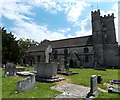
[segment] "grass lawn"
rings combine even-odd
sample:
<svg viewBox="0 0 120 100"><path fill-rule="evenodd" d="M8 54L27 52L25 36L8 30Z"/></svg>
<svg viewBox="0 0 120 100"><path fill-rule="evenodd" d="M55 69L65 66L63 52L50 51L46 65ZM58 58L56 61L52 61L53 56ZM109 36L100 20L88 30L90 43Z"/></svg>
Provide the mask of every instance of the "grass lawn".
<svg viewBox="0 0 120 100"><path fill-rule="evenodd" d="M101 75L103 79L103 82L108 83L110 83L110 79L111 81L113 79L118 80L118 73L119 71L115 69L114 70L110 69L108 69L105 71L96 70L92 69L83 69L71 68L70 71L76 72L80 73L78 74L69 76L65 76L67 78L69 78L69 82L72 83L80 85L82 85L90 87L90 79L91 75ZM109 93L105 93L101 92L97 98L117 98L118 96L118 94L112 93L113 94ZM106 90L109 88L107 87L102 84L98 84L98 87L102 88L102 89ZM59 76L63 76L64 75L61 75Z"/></svg>
<svg viewBox="0 0 120 100"><path fill-rule="evenodd" d="M110 83L110 80L114 79L118 80L118 70L107 69L107 71L103 71L91 69L77 69L73 68L69 70L75 72L76 72L80 73L79 74L68 76L66 77L70 78L72 83L74 83L86 86L90 86L90 79L91 75L101 75L103 79L104 82L106 83Z"/></svg>
<svg viewBox="0 0 120 100"><path fill-rule="evenodd" d="M37 88L31 91L30 91L23 93L17 94L15 93L17 89L17 82L20 80L25 78L25 76L8 77L6 78L3 77L3 73L2 76L2 98L53 98L58 95L62 93L61 92L54 90L53 91L50 87L54 86L55 85L57 84L55 83L48 83L36 82L36 84ZM0 83L1 85L1 81Z"/></svg>
<svg viewBox="0 0 120 100"><path fill-rule="evenodd" d="M3 98L53 98L58 95L62 93L61 92L53 90L49 87L51 87L57 84L58 83L46 83L36 82L37 88L31 91L29 91L25 93L17 94L15 93L17 88L17 81L21 80L22 79L26 77L17 76L15 77L10 77L6 78L2 77L2 83L0 81L0 84L2 84L2 93ZM104 82L109 83L110 83L110 80L114 79L118 80L118 70L107 69L107 71L103 71L90 69L83 69L71 68L70 71L78 72L79 74L68 76L60 75L58 76L62 76L65 77L69 79L68 82L71 83L77 84L79 85L90 86L90 76L93 75L101 75L103 79ZM101 92L98 96L97 98L117 98L118 96L118 94L112 93L113 94L109 93L105 93ZM107 90L107 87L103 85L100 84L100 85L97 86L103 89ZM29 67L31 68L27 68L26 70L33 70L33 67Z"/></svg>

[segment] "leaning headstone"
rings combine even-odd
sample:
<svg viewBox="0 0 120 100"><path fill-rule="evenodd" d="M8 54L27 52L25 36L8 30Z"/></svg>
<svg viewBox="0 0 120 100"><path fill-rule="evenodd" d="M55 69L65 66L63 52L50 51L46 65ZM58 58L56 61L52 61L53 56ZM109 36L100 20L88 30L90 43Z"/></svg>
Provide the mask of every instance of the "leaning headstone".
<svg viewBox="0 0 120 100"><path fill-rule="evenodd" d="M36 88L35 79L35 75L32 75L24 79L17 82L18 88L18 93L20 93L32 90Z"/></svg>
<svg viewBox="0 0 120 100"><path fill-rule="evenodd" d="M91 80L91 87L90 91L88 95L91 96L96 96L99 92L98 88L97 84L98 86L97 81L97 76L96 75L92 75L91 78L90 82Z"/></svg>
<svg viewBox="0 0 120 100"><path fill-rule="evenodd" d="M15 76L16 74L16 65L12 63L7 63L5 67L5 77Z"/></svg>

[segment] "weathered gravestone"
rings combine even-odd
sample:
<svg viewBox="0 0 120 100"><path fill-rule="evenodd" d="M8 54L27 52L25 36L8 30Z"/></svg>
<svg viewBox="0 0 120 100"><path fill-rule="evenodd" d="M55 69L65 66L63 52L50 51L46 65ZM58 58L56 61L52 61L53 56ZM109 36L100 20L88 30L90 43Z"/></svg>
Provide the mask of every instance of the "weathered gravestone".
<svg viewBox="0 0 120 100"><path fill-rule="evenodd" d="M52 49L50 45L49 45L47 49L45 51L45 62L48 63L49 63L50 59L50 53L52 53Z"/></svg>
<svg viewBox="0 0 120 100"><path fill-rule="evenodd" d="M65 68L65 64L64 63L65 59L54 59L53 62L57 62L58 63L57 70L58 71L63 71Z"/></svg>
<svg viewBox="0 0 120 100"><path fill-rule="evenodd" d="M5 67L5 77L15 76L16 74L16 65L12 63L7 63Z"/></svg>
<svg viewBox="0 0 120 100"><path fill-rule="evenodd" d="M36 86L35 81L36 83L35 79L35 75L32 75L24 79L19 81L18 83L17 81L18 89L18 93L20 93L32 90L36 88Z"/></svg>
<svg viewBox="0 0 120 100"><path fill-rule="evenodd" d="M103 80L101 75L98 75L97 78L97 83L99 84L103 84Z"/></svg>
<svg viewBox="0 0 120 100"><path fill-rule="evenodd" d="M98 88L97 84L98 86L97 81L97 76L96 75L92 75L91 78L90 82L91 80L91 88L89 93L87 94L90 96L96 96L99 92Z"/></svg>

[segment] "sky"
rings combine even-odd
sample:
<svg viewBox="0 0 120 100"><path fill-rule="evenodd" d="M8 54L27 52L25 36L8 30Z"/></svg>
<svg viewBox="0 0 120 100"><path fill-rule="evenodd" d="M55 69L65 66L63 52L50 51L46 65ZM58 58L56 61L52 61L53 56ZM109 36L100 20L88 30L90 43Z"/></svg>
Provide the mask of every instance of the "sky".
<svg viewBox="0 0 120 100"><path fill-rule="evenodd" d="M115 19L116 37L118 42L118 0L0 0L0 12L1 14L0 18L1 20L0 27L4 27L6 28L8 32L12 32L15 36L18 39L22 38L27 39L33 39L36 41L40 42L45 39L52 40L56 40L68 38L78 37L83 36L92 35L91 22L91 11L94 10L100 9L101 15L102 16L114 13Z"/></svg>

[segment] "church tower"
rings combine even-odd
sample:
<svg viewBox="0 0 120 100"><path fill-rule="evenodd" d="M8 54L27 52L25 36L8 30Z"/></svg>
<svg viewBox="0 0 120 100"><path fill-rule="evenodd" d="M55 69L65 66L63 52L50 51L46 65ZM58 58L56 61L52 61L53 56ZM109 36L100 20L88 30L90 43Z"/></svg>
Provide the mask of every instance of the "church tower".
<svg viewBox="0 0 120 100"><path fill-rule="evenodd" d="M94 57L95 66L97 64L98 64L102 66L117 66L118 64L118 43L116 41L115 27L114 22L114 14L110 15L109 13L108 16L104 15L104 17L100 16L100 10L96 10L98 11L91 12L92 22L92 27L93 41Z"/></svg>
<svg viewBox="0 0 120 100"><path fill-rule="evenodd" d="M102 40L103 42L102 34L103 36L102 32L101 21L100 14L100 10L96 11L92 12L94 11L91 12L92 22L92 28L93 40L93 44L94 56L94 60L95 66L98 65L102 65L100 66L104 65L103 49L103 44Z"/></svg>

